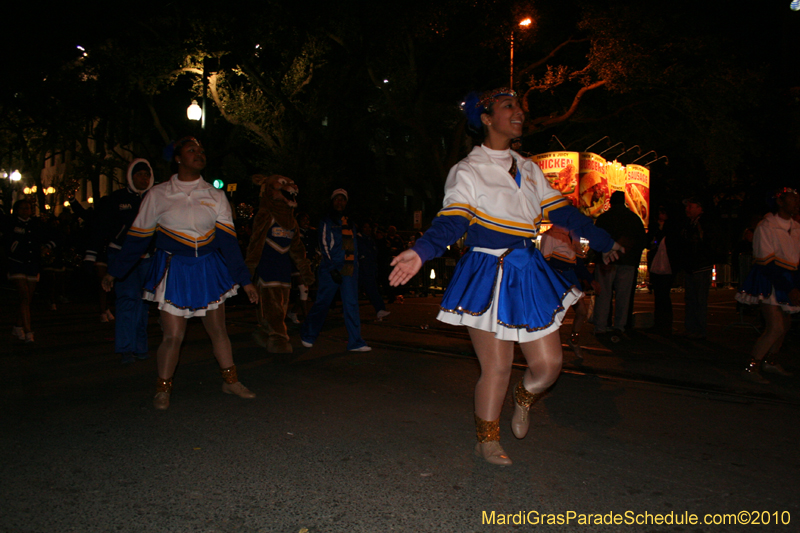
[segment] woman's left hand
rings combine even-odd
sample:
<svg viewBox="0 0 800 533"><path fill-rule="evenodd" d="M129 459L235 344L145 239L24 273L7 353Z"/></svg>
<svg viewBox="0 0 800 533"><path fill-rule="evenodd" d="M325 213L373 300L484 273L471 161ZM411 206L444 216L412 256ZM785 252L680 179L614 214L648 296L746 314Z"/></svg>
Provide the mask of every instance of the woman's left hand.
<svg viewBox="0 0 800 533"><path fill-rule="evenodd" d="M603 263L607 265L610 263L619 259L619 255L625 253L625 248L617 242L615 242L611 250L602 254Z"/></svg>
<svg viewBox="0 0 800 533"><path fill-rule="evenodd" d="M252 283L244 286L243 289L248 297L250 302L254 304L258 303L259 299L258 291L257 290Z"/></svg>

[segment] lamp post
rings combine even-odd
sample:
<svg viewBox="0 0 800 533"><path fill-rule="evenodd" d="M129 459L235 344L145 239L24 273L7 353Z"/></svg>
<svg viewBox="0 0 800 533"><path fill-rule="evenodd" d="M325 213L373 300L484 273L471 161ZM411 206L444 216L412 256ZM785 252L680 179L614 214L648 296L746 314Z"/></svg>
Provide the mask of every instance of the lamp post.
<svg viewBox="0 0 800 533"><path fill-rule="evenodd" d="M513 90L514 80L514 31L516 29L512 26L510 45L510 79L509 88ZM532 18L526 18L517 24L522 28L526 28L532 24Z"/></svg>

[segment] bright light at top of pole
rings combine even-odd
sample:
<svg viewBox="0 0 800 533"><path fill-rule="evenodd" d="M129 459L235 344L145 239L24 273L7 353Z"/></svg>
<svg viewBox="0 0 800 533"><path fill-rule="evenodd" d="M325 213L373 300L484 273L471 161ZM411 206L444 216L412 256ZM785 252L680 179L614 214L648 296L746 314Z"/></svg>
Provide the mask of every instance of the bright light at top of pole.
<svg viewBox="0 0 800 533"><path fill-rule="evenodd" d="M520 27L521 26L526 27L532 24L532 20L531 18L527 18L519 22Z"/></svg>

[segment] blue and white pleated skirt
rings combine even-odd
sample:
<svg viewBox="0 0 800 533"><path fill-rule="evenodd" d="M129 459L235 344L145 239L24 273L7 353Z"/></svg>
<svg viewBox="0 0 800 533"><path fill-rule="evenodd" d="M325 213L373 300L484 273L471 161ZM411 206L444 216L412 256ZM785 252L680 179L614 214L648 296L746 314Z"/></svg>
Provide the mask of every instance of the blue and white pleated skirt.
<svg viewBox="0 0 800 533"><path fill-rule="evenodd" d="M541 338L558 329L568 308L583 295L577 285L571 283L550 267L538 249L530 248L501 250L474 248L460 260L443 298L437 320L454 325L462 325L494 333L497 339L521 342L527 342Z"/></svg>
<svg viewBox="0 0 800 533"><path fill-rule="evenodd" d="M197 257L172 254L163 250L157 250L144 287L144 299L158 302L159 308L173 315L185 317L204 316L208 310L217 309L227 298L237 294L238 286L233 280L219 251Z"/></svg>
<svg viewBox="0 0 800 533"><path fill-rule="evenodd" d="M788 293L785 291L776 290L767 276L765 272L767 267L762 265L754 265L751 269L740 289L735 296L736 300L744 304L755 305L763 303L780 306L783 311L789 313L796 313L800 312L800 307L791 305L789 301ZM789 271L785 271L780 274L791 284L793 281L793 277L794 273Z"/></svg>

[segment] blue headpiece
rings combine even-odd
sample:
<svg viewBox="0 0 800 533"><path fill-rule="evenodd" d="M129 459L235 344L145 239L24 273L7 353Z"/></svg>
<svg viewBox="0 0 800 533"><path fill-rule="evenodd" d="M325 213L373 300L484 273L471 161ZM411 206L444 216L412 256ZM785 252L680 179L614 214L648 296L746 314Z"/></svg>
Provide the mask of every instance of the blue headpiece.
<svg viewBox="0 0 800 533"><path fill-rule="evenodd" d="M176 153L179 153L182 146L189 142L193 142L201 146L202 146L199 140L192 136L186 136L178 140L171 142L163 149L162 154L163 159L167 161L172 162Z"/></svg>
<svg viewBox="0 0 800 533"><path fill-rule="evenodd" d="M511 89L503 87L487 91L481 94L473 91L466 96L461 106L462 110L466 116L469 126L477 131L481 131L482 127L481 116L484 113L489 113L489 108L502 96L509 96L516 97L517 93Z"/></svg>

